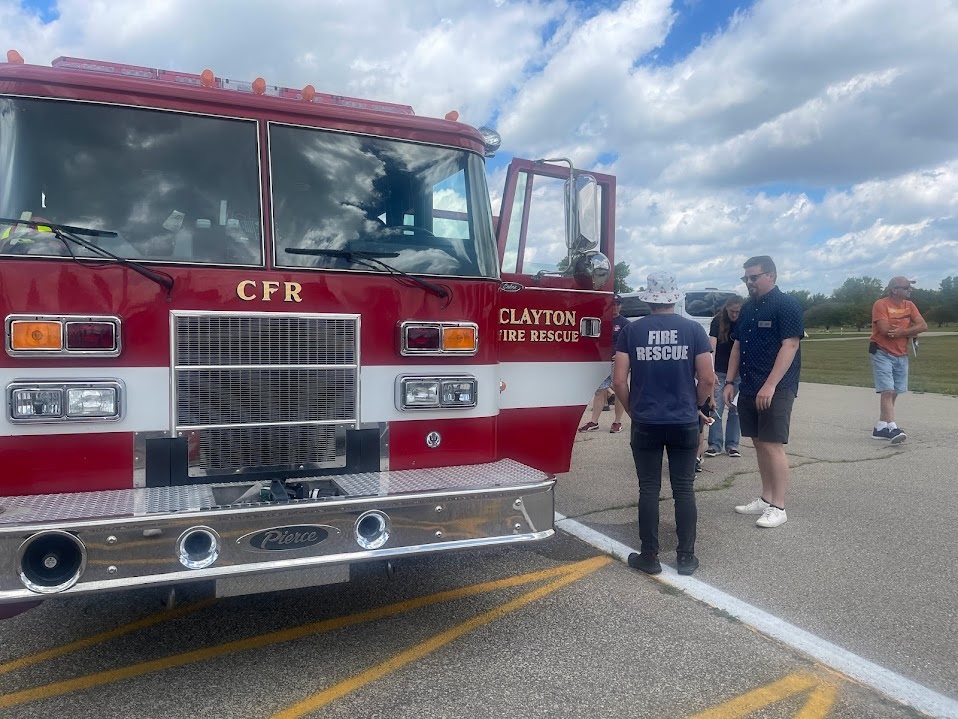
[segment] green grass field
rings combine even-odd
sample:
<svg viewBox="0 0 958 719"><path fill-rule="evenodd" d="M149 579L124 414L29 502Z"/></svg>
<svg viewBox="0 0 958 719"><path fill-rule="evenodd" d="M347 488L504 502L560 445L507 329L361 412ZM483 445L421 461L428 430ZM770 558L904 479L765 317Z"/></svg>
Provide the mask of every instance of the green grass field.
<svg viewBox="0 0 958 719"><path fill-rule="evenodd" d="M816 339L833 338L837 337L870 336L871 329L867 329L860 332L853 330L838 330L834 329L827 332L820 328L807 328L808 339ZM931 325L928 330L938 332L954 332L958 333L958 325L947 325L940 328L936 325Z"/></svg>
<svg viewBox="0 0 958 719"><path fill-rule="evenodd" d="M874 383L870 357L867 352L868 340L867 335L859 339L841 341L803 342L801 381L808 382L873 387ZM909 390L914 391L958 395L958 334L950 336L936 336L919 338L919 357L910 356L909 369Z"/></svg>

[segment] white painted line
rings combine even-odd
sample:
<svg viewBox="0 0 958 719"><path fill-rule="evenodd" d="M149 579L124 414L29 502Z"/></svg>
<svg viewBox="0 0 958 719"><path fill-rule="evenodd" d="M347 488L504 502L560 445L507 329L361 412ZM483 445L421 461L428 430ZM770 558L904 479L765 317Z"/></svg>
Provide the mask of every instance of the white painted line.
<svg viewBox="0 0 958 719"><path fill-rule="evenodd" d="M711 606L726 612L759 631L813 658L819 662L847 676L929 716L942 719L958 719L958 702L865 659L692 577L679 575L671 566L663 565L661 574L656 575L656 579L684 591L691 596ZM556 513L556 527L623 561L636 550L572 519Z"/></svg>

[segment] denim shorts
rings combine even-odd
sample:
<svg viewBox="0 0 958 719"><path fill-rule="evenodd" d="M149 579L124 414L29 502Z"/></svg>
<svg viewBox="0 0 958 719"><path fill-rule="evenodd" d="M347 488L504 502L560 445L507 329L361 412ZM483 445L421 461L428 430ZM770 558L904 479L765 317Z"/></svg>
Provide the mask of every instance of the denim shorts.
<svg viewBox="0 0 958 719"><path fill-rule="evenodd" d="M599 391L611 389L613 380L612 374L610 374L599 386L596 391L599 392ZM611 366L614 372L614 360Z"/></svg>
<svg viewBox="0 0 958 719"><path fill-rule="evenodd" d="M908 354L901 356L892 355L878 348L875 353L871 355L876 392L895 392L900 394L907 392L908 384Z"/></svg>

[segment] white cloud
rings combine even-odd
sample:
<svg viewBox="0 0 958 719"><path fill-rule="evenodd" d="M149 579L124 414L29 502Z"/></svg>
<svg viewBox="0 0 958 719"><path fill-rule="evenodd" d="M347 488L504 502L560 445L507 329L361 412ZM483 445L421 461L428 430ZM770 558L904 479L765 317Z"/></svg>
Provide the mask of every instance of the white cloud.
<svg viewBox="0 0 958 719"><path fill-rule="evenodd" d="M372 0L343 3L278 0L268 3L172 0L59 0L59 19L45 25L14 0L0 0L0 51L16 46L29 62L44 64L61 54L196 72L208 66L220 75L248 81L260 74L271 83L409 104L420 114L440 117L453 108L472 126L496 121L507 152L529 157L562 156L618 176L617 258L631 263L635 285L651 267L670 267L687 286L736 286L744 258L768 252L778 260L782 285L828 291L852 274L917 276L927 286L958 270L958 73L958 9L953 0L757 0L720 28L704 28L704 40L667 63L679 14L696 11L694 3L665 0L624 0L617 4L592 6L567 0L424 0L412 3ZM499 169L489 181L496 209L504 173ZM536 251L552 254L554 237Z"/></svg>

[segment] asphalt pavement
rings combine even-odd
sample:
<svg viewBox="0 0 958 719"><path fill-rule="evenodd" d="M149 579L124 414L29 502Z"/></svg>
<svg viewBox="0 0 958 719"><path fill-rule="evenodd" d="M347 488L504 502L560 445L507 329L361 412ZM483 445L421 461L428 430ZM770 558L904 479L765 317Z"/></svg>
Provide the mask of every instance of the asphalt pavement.
<svg viewBox="0 0 958 719"><path fill-rule="evenodd" d="M705 471L697 476L698 531L697 554L701 561L698 579L895 672L953 698L958 697L958 564L954 560L958 547L954 510L958 505L958 483L954 466L958 413L958 397L911 393L899 397L895 412L909 439L897 447L869 438L878 410L878 397L872 389L802 383L795 405L787 453L792 472L786 507L788 522L777 529L756 528L754 518L734 513L733 507L759 495L761 486L751 442L743 439L739 460L724 456L705 459ZM636 519L637 485L629 447L628 418L621 434L609 434L612 412L603 412L600 431L577 436L572 472L559 478L557 511L632 547L639 546ZM664 479L661 536L664 558L674 564L675 534L668 484Z"/></svg>
<svg viewBox="0 0 958 719"><path fill-rule="evenodd" d="M53 601L0 623L0 715L28 719L57 715L77 719L112 717L317 717L416 719L474 717L639 717L653 719L824 719L958 717L956 652L955 537L950 512L958 493L950 466L958 398L909 394L899 400L899 415L910 439L896 448L869 439L878 398L868 389L803 384L795 409L789 455L793 470L786 525L765 531L731 507L755 495L759 486L753 449L743 442L743 458L709 458L698 480L700 569L692 580L827 641L944 696L944 710L920 712L867 682L851 679L825 661L669 579L670 572L651 578L564 532L542 543L407 559L391 577L377 564L362 565L350 583L216 600L205 599L200 586L183 588L176 609L163 608L158 588ZM601 416L604 431L577 436L572 471L558 478L557 511L621 543L637 546L636 489L627 432L610 435L611 411ZM662 515L663 560L674 563L674 533L666 482Z"/></svg>

